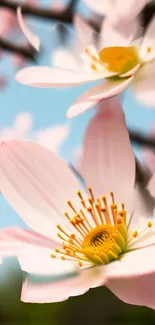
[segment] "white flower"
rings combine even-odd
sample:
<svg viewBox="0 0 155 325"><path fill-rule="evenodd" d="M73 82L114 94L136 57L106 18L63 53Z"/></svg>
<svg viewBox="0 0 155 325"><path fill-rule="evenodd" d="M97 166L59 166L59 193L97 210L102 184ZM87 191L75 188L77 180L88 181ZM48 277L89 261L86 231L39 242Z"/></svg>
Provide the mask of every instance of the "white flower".
<svg viewBox="0 0 155 325"><path fill-rule="evenodd" d="M131 84L136 97L145 104L155 107L155 87L154 89L155 80L155 17L153 17L142 40L135 41L135 37L137 29L137 23L125 26L126 33L124 35L124 25L121 26L122 30L115 30L109 21L105 21L104 28L102 34L103 39L100 37L99 46L99 51L94 45L90 44L80 54L80 58L75 57L75 62L73 62L73 53L59 52L60 65L56 59L53 60L59 68L43 67L32 67L26 68L18 72L16 76L16 80L21 83L26 85L40 87L66 87L84 84L88 82L106 79L97 85L90 88L79 97L75 101L68 110L67 117L73 117L89 109L103 99L114 96L122 92ZM85 32L85 22L81 27L86 41L88 36ZM80 25L79 19L76 19L77 30L79 33ZM69 70L76 65L78 69ZM88 35L91 40L92 35Z"/></svg>

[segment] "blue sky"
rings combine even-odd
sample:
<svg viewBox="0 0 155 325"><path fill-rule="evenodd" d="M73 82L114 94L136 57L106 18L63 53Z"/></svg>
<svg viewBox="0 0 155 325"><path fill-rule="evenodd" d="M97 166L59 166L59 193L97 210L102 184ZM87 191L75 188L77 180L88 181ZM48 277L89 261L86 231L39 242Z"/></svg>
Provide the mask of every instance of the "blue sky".
<svg viewBox="0 0 155 325"><path fill-rule="evenodd" d="M6 55L4 59L0 61L0 73L3 72L8 75L10 79L10 83L8 87L0 93L0 128L1 132L5 128L12 127L13 122L17 115L23 112L27 112L32 114L34 119L33 132L43 128L53 127L60 124L68 125L70 132L68 136L63 143L59 152L62 157L68 161L72 161L77 150L80 146L85 128L94 112L94 109L87 112L72 120L66 120L65 115L68 107L77 96L83 92L88 85L63 90L51 89L41 89L26 87L19 84L14 80L14 77L16 72L11 63L9 55ZM126 116L127 125L131 128L137 129L145 133L149 132L149 129L155 125L155 110L147 109L137 102L129 90L124 94L123 106ZM52 39L51 35L52 25L38 20L33 20L32 27L40 36L43 43L43 48L46 44L46 51L44 51L44 55L39 59L39 64L43 63L49 64L50 60L48 48L52 46ZM0 198L0 211L1 215L0 220L0 227L16 225L24 226L23 222L9 206L2 196ZM84 6L81 10L85 10Z"/></svg>

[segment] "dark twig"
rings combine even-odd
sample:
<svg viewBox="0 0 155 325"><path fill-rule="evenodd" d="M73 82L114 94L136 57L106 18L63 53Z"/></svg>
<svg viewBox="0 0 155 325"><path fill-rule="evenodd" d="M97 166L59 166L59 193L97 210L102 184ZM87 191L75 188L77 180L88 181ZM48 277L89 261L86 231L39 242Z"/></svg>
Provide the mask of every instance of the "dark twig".
<svg viewBox="0 0 155 325"><path fill-rule="evenodd" d="M5 51L15 54L17 54L25 58L26 59L33 61L35 61L35 56L36 52L32 47L28 47L20 45L15 44L5 39L1 38L0 39L0 48Z"/></svg>
<svg viewBox="0 0 155 325"><path fill-rule="evenodd" d="M141 134L138 132L129 130L129 134L131 142L132 142L141 146L148 147L153 150L155 150L155 139L150 138L146 137L142 134Z"/></svg>
<svg viewBox="0 0 155 325"><path fill-rule="evenodd" d="M49 20L58 20L65 23L72 23L73 21L73 15L75 10L75 6L76 6L78 0L71 0L69 4L66 8L59 12L53 9L48 9L35 6L24 4L19 3L21 2L8 0L0 0L0 7L8 8L16 13L17 8L20 6L22 7L22 13L25 15L30 15L28 16L43 18Z"/></svg>

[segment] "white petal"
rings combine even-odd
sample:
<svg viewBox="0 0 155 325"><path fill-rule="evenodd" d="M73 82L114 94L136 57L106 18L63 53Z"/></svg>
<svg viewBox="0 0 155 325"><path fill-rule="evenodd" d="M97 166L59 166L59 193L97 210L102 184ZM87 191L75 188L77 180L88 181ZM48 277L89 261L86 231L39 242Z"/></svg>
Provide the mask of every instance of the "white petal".
<svg viewBox="0 0 155 325"><path fill-rule="evenodd" d="M97 14L102 15L109 13L111 9L111 0L106 1L100 0L95 0L97 1L91 0L83 0L83 1L88 7L89 8Z"/></svg>
<svg viewBox="0 0 155 325"><path fill-rule="evenodd" d="M146 218L146 216L141 216L135 213L134 214L133 216L132 216L130 225L128 231L128 237L130 241L129 242L127 245L127 250L135 249L140 248L146 247L155 244L155 224L153 216L153 213L152 216L150 218ZM132 237L132 235L135 230L139 231L138 232L138 236L135 238ZM148 222L151 221L152 223L152 227L148 227Z"/></svg>
<svg viewBox="0 0 155 325"><path fill-rule="evenodd" d="M77 98L73 104L70 107L67 112L67 117L70 118L74 117L84 112L94 106L100 101L107 98L114 96L125 90L127 87L131 82L133 78L134 77L131 77L126 80L122 79L120 79L113 81L108 79L104 81L104 82L85 91L81 96Z"/></svg>
<svg viewBox="0 0 155 325"><path fill-rule="evenodd" d="M77 263L74 262L64 261L60 259L55 259L50 256L53 252L52 249L43 248L39 247L29 246L21 250L18 254L18 259L20 266L22 270L28 273L42 275L50 275L53 277L59 277L64 275L68 273L71 273L78 272L79 268L77 264Z"/></svg>
<svg viewBox="0 0 155 325"><path fill-rule="evenodd" d="M101 35L102 40L101 44L103 45L104 43L104 47L119 46L129 46L132 40L135 39L135 35L137 30L137 23L136 21L132 21L132 24L128 22L124 21L116 21L116 25L114 24L107 18L107 19L103 21L103 26L102 24L101 32L100 37Z"/></svg>
<svg viewBox="0 0 155 325"><path fill-rule="evenodd" d="M133 86L133 90L135 95L138 100L144 104L145 105L150 107L148 108L155 108L155 85L155 60L152 61L152 62L143 66L138 72L134 81Z"/></svg>
<svg viewBox="0 0 155 325"><path fill-rule="evenodd" d="M54 68L58 68L67 69L74 71L82 69L82 65L81 68L78 63L79 63L75 55L71 51L61 48L56 50L55 51L51 57L51 64Z"/></svg>
<svg viewBox="0 0 155 325"><path fill-rule="evenodd" d="M51 238L57 238L56 224L60 222L66 223L67 219L63 217L67 207L66 201L70 199L77 208L79 204L79 200L76 193L79 188L79 184L68 166L59 158L49 151L34 143L21 141L9 141L11 142L1 143L0 152L1 191L8 202L15 210L28 226L38 232Z"/></svg>
<svg viewBox="0 0 155 325"><path fill-rule="evenodd" d="M81 52L87 47L91 44L95 45L95 41L97 36L97 34L93 28L88 24L87 23L79 14L75 14L74 17L73 22L75 29L77 37L77 44L75 44L76 48L76 50Z"/></svg>
<svg viewBox="0 0 155 325"><path fill-rule="evenodd" d="M119 258L121 259L116 261L108 264L104 266L104 275L109 279L128 278L136 276L144 275L150 273L155 272L155 257L154 259L155 251L155 243L154 241L154 245L126 253Z"/></svg>
<svg viewBox="0 0 155 325"><path fill-rule="evenodd" d="M94 288L104 284L104 278L100 277L101 269L94 267L87 269L83 270L78 274L68 274L68 278L67 276L59 280L59 279L52 280L44 278L42 281L38 279L38 284L37 282L37 278L29 275L23 285L22 292L21 300L25 302L37 302L41 303L56 302L64 301L65 300L72 296L76 296L81 295L88 291L90 288Z"/></svg>
<svg viewBox="0 0 155 325"><path fill-rule="evenodd" d="M80 172L89 187L91 186L96 196L103 194L105 194L110 191L114 191L117 200L121 203L123 200L128 201L131 199L131 194L133 190L135 179L135 160L132 148L130 144L129 137L126 127L125 122L124 114L121 106L119 97L115 97L101 102L99 111L97 113L92 119L89 124L84 137L82 155L80 163Z"/></svg>
<svg viewBox="0 0 155 325"><path fill-rule="evenodd" d="M21 29L23 33L31 45L38 51L40 50L40 41L39 37L31 32L29 28L25 25L22 15L21 11L21 7L18 7L17 10L17 18Z"/></svg>
<svg viewBox="0 0 155 325"><path fill-rule="evenodd" d="M149 61L155 58L155 36L154 38L155 32L155 15L154 15L150 23L144 36L143 40L141 44L140 50L140 54L141 58L145 61ZM150 51L148 53L148 49L149 47Z"/></svg>
<svg viewBox="0 0 155 325"><path fill-rule="evenodd" d="M105 75L93 72L77 72L58 69L54 69L54 68L39 66L41 67L31 67L20 70L17 74L15 79L20 83L31 86L42 87L66 87L78 85L86 83L92 81L102 79L103 79Z"/></svg>

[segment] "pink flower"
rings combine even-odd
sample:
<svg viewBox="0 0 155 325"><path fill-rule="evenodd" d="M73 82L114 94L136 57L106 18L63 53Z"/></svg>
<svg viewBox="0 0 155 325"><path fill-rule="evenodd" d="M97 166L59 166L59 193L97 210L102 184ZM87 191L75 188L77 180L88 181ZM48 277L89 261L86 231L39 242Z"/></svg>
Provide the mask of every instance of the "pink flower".
<svg viewBox="0 0 155 325"><path fill-rule="evenodd" d="M131 85L136 97L145 104L155 108L154 78L155 64L155 45L154 41L155 23L155 17L153 17L143 38L135 41L137 30L140 27L136 21L126 25L122 24L121 28L117 29L113 26L109 20L106 20L101 37L100 36L98 49L92 42L87 44L84 50L77 55L78 48L73 48L74 51L67 53L67 51L56 52L59 56L60 64L58 64L58 58L53 58L57 63L55 68L45 66L35 67L35 66L26 68L19 71L16 76L17 81L25 85L39 87L68 87L83 84L90 82L99 80L103 82L88 89L78 98L75 101L67 111L67 117L73 117L85 111L94 106L102 100L116 95L122 92L130 85ZM22 20L23 31L32 45L37 48L39 41L27 28ZM83 32L85 40L92 40L92 33L87 33L88 28L84 22L79 28L78 19L74 21L77 28L77 35L81 27ZM127 30L127 35L124 34L124 29ZM20 16L20 22L23 16Z"/></svg>
<svg viewBox="0 0 155 325"><path fill-rule="evenodd" d="M155 240L154 223L133 212L132 199L134 194L135 172L135 161L124 119L124 114L119 106L117 110L107 102L108 108L98 112L94 118L102 122L97 129L96 123L91 122L85 136L84 148L83 168L86 184L92 186L83 194L80 184L65 162L51 152L34 143L21 141L13 141L1 143L0 158L1 191L8 202L34 232L15 228L0 230L0 244L1 256L17 254L21 268L29 274L23 285L21 300L29 302L54 302L64 300L71 296L81 295L87 291L98 286L105 285L121 299L128 303L147 306L155 310L155 293L153 284L155 280ZM94 138L103 122L104 133L103 142ZM35 275L50 276L48 283L36 281ZM97 149L94 156L89 153L93 151L95 145ZM90 155L93 161L89 160Z"/></svg>

